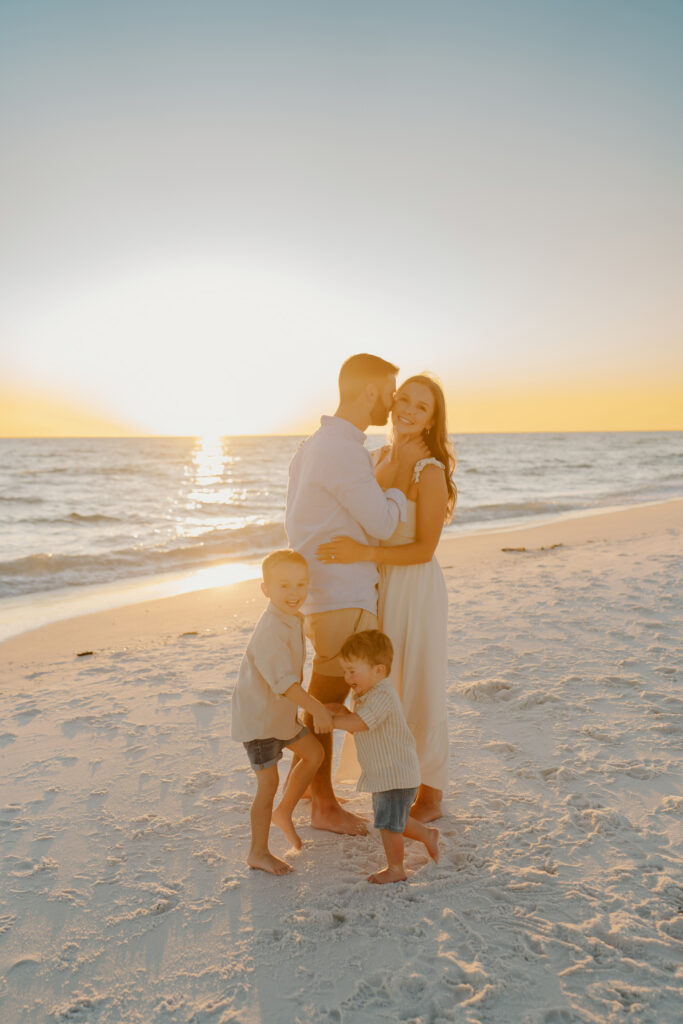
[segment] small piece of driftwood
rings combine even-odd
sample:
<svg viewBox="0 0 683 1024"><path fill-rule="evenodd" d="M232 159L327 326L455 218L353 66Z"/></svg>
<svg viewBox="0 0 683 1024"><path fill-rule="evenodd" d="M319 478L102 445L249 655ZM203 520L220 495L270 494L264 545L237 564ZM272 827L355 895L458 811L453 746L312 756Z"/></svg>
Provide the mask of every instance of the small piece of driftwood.
<svg viewBox="0 0 683 1024"><path fill-rule="evenodd" d="M530 549L530 551L544 551L551 550L562 547L563 543L556 543L548 546L544 546L534 549ZM504 547L500 550L504 552L522 552L526 553L528 549L525 547Z"/></svg>

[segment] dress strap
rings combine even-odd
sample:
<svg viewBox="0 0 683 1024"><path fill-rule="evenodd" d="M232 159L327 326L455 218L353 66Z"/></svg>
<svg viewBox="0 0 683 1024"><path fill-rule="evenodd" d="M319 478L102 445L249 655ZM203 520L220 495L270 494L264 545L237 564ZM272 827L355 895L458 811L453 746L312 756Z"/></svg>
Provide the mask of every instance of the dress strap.
<svg viewBox="0 0 683 1024"><path fill-rule="evenodd" d="M421 473L424 467L431 464L438 466L441 470L445 472L445 468L442 462L433 457L429 457L420 460L415 464L413 472L412 482L418 483L420 478Z"/></svg>

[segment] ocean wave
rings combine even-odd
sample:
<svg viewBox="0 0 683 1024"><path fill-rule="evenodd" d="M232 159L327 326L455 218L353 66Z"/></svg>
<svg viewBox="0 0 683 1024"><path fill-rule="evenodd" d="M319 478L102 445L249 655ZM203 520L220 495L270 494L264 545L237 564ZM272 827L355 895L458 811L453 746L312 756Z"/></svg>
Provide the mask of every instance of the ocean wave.
<svg viewBox="0 0 683 1024"><path fill-rule="evenodd" d="M0 495L0 502L11 504L44 504L45 500L44 498L37 496L22 497L15 495Z"/></svg>
<svg viewBox="0 0 683 1024"><path fill-rule="evenodd" d="M577 504L566 502L537 501L494 503L477 505L466 508L460 508L456 505L456 517L459 522L487 521L528 516L560 514L577 509Z"/></svg>
<svg viewBox="0 0 683 1024"><path fill-rule="evenodd" d="M89 477L102 475L107 477L124 476L138 476L142 471L147 472L150 467L138 465L114 467L107 465L96 466L86 462L82 465L71 464L47 467L43 466L30 469L23 469L16 471L19 477L62 475L69 478L81 476Z"/></svg>
<svg viewBox="0 0 683 1024"><path fill-rule="evenodd" d="M203 568L224 562L257 558L274 548L283 546L287 541L282 523L250 524L240 529L216 531L212 534L202 534L191 543L181 542L150 549L142 546L124 548L104 555L66 554L39 552L20 558L0 563L0 596L17 595L72 586L107 582L119 579L139 577L154 574Z"/></svg>
<svg viewBox="0 0 683 1024"><path fill-rule="evenodd" d="M91 522L121 522L121 517L95 513L91 514L84 514L76 512L71 512L68 517L65 517L64 521Z"/></svg>

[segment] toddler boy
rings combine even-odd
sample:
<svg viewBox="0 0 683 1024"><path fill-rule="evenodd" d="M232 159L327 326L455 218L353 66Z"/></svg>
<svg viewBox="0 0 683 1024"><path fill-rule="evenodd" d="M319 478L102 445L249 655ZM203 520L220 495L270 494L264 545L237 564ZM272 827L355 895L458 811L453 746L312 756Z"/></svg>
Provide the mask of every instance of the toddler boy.
<svg viewBox="0 0 683 1024"><path fill-rule="evenodd" d="M289 873L293 867L270 852L268 843L271 820L280 827L294 848L300 849L302 844L291 819L294 808L324 758L320 742L297 719L297 706L301 706L312 715L315 731L322 733L332 732L331 712L302 688L305 647L302 616L299 611L308 591L308 570L306 560L295 551L285 549L271 552L262 563L262 590L271 601L256 626L247 646L232 699L232 738L243 742L257 780L257 789L251 810L251 844L247 860L250 867L278 875ZM279 784L278 763L286 746L300 758L290 773L279 805L273 811L273 803Z"/></svg>
<svg viewBox="0 0 683 1024"><path fill-rule="evenodd" d="M369 875L368 882L381 884L406 880L408 876L404 868L404 836L421 841L434 861L438 862L438 831L410 817L410 810L420 782L420 773L414 738L406 722L398 695L388 679L393 659L393 649L389 637L376 629L355 633L342 646L340 654L345 680L354 693L352 712L340 705L333 715L333 726L355 734L357 756L362 770L357 789L372 792L375 828L379 828L387 860L387 868Z"/></svg>

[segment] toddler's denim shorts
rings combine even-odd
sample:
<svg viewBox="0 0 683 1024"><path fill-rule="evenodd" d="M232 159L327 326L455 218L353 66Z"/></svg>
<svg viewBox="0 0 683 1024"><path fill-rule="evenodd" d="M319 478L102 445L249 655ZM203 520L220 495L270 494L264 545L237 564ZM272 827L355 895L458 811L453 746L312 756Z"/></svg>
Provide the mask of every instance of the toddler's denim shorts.
<svg viewBox="0 0 683 1024"><path fill-rule="evenodd" d="M375 828L403 834L408 819L411 806L415 799L418 789L415 787L407 789L396 789L374 793L372 795Z"/></svg>
<svg viewBox="0 0 683 1024"><path fill-rule="evenodd" d="M256 739L243 744L247 752L252 768L256 771L265 769L276 764L282 757L282 752L285 747L308 734L309 730L304 726L292 739L284 740L273 738Z"/></svg>

